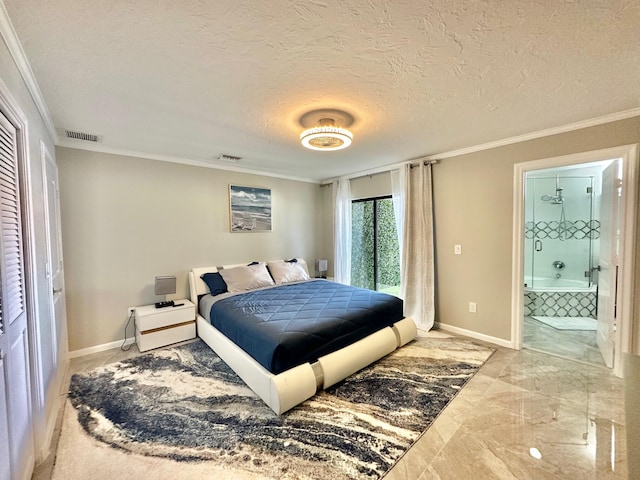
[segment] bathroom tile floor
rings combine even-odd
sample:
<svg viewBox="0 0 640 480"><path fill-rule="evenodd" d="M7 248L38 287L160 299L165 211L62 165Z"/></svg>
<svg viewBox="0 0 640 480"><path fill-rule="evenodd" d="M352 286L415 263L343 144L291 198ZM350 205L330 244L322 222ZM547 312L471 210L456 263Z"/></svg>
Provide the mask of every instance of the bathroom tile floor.
<svg viewBox="0 0 640 480"><path fill-rule="evenodd" d="M596 331L570 330L560 330L547 325L530 317L524 317L523 340L523 347L560 356L596 365L605 366L604 362L597 345L596 340Z"/></svg>
<svg viewBox="0 0 640 480"><path fill-rule="evenodd" d="M552 480L567 479L628 479L628 459L638 450L628 448L625 421L624 384L605 367L586 364L529 350L516 351L488 344L497 350L409 451L385 476L383 480L484 479ZM135 346L128 352L114 350L71 360L70 372L87 370L103 364L111 363L136 354ZM39 480L50 478L55 458L53 454L50 459L37 469L33 478ZM425 335L446 336L450 334L435 330ZM640 397L634 391L632 398Z"/></svg>

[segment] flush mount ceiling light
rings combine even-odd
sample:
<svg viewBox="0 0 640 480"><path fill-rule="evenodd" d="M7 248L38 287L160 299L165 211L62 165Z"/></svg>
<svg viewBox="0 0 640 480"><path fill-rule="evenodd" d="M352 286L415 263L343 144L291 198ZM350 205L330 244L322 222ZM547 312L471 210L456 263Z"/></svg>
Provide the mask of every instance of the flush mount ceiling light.
<svg viewBox="0 0 640 480"><path fill-rule="evenodd" d="M344 149L351 145L353 136L349 130L341 128L335 126L335 120L328 118L320 119L318 126L304 131L300 134L300 139L303 146L310 149L323 151Z"/></svg>
<svg viewBox="0 0 640 480"><path fill-rule="evenodd" d="M299 122L305 127L309 127L300 134L300 140L303 146L310 149L320 151L331 151L340 150L348 147L352 144L353 134L345 128L337 126L337 124L348 126L352 123L353 119L349 114L336 110L317 110L304 115Z"/></svg>

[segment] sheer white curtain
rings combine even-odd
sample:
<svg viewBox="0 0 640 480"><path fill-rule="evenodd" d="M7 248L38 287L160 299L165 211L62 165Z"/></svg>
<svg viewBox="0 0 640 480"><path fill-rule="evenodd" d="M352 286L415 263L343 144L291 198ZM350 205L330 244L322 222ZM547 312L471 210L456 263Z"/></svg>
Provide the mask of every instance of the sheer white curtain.
<svg viewBox="0 0 640 480"><path fill-rule="evenodd" d="M401 257L401 295L404 300L404 315L414 319L418 328L422 330L430 330L433 326L435 317L434 272L433 212L432 189L432 169L431 164L424 165L423 161L417 166L404 165L397 175L398 185L404 186L403 191L404 195L398 193L398 205L403 198L404 215L403 219ZM394 211L396 206L394 189Z"/></svg>
<svg viewBox="0 0 640 480"><path fill-rule="evenodd" d="M334 281L349 285L351 280L351 245L352 241L351 224L351 199L350 184L349 180L341 180L333 181L334 207Z"/></svg>
<svg viewBox="0 0 640 480"><path fill-rule="evenodd" d="M409 164L404 164L399 169L391 171L392 196L393 208L399 247L399 258L402 260L404 232L405 197L406 191L407 173L410 168Z"/></svg>

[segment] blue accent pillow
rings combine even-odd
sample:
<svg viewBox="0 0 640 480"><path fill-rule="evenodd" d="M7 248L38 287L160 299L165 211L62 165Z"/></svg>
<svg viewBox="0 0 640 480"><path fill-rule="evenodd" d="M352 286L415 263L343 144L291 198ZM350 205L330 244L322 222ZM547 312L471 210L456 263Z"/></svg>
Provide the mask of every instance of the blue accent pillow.
<svg viewBox="0 0 640 480"><path fill-rule="evenodd" d="M216 272L214 273L206 273L201 276L202 280L208 285L210 291L213 296L228 292L227 291L227 285L220 273Z"/></svg>

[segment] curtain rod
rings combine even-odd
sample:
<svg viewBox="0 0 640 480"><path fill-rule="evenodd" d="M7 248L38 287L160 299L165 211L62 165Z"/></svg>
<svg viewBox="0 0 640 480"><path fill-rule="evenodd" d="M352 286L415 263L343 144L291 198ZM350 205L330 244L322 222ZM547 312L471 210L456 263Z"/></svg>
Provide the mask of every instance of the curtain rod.
<svg viewBox="0 0 640 480"><path fill-rule="evenodd" d="M418 158L412 160L384 166L343 176L329 179L321 181L320 185L329 185L339 179L346 179L350 180L387 172L399 168L404 165L408 164L413 167L419 165L420 161L425 165L438 163L438 159L422 159Z"/></svg>
<svg viewBox="0 0 640 480"><path fill-rule="evenodd" d="M424 160L422 163L423 165L436 164L438 163L438 160ZM415 163L415 164L411 162L408 162L412 168L417 166L420 165L420 162Z"/></svg>

